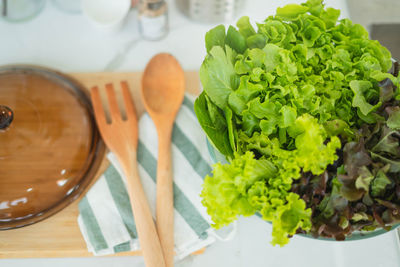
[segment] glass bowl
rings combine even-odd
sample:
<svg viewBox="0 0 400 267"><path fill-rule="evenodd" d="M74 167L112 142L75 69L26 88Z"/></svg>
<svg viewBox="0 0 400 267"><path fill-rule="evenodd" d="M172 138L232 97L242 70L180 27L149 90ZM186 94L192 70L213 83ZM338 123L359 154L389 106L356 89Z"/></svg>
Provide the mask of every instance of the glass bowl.
<svg viewBox="0 0 400 267"><path fill-rule="evenodd" d="M86 89L78 82L68 76L53 70L37 66L19 65L0 66L0 104L6 112L0 114L0 184L0 230L4 230L21 227L35 223L49 217L67 206L84 192L94 178L101 163L105 152L105 146L97 129L89 96Z"/></svg>
<svg viewBox="0 0 400 267"><path fill-rule="evenodd" d="M2 17L5 21L13 23L24 22L28 21L34 18L42 12L46 4L46 0L4 0L0 2L0 9L2 13Z"/></svg>
<svg viewBox="0 0 400 267"><path fill-rule="evenodd" d="M388 232L394 230L400 226L400 223L392 226L391 230L388 231L382 228L374 230L375 231L355 231L350 235L346 236L346 239L343 241L352 241L365 239L377 236ZM219 152L212 144L207 137L207 146L210 156L211 159L214 164L218 162L225 164L228 163L228 162L224 155ZM329 241L338 241L333 238L321 237L315 237L310 234L296 234L299 236L303 236L303 237L315 239ZM256 216L259 216L261 219L261 214L257 213ZM265 221L270 224L272 223Z"/></svg>

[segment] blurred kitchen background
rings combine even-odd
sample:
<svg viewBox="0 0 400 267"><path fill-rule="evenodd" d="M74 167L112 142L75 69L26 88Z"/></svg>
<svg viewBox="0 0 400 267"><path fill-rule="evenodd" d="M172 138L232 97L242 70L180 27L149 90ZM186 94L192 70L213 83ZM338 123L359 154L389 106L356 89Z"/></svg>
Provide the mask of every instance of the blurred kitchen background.
<svg viewBox="0 0 400 267"><path fill-rule="evenodd" d="M0 31L2 35L2 48L7 48L0 53L0 64L20 63L37 64L41 62L46 66L54 67L64 71L115 71L140 70L145 62L162 46L165 51L176 55L183 65L184 69L198 69L205 54L204 43L204 33L213 26L221 23L232 24L242 15L251 15L253 22L264 20L266 14L272 14L276 8L290 2L301 2L303 1L292 1L262 0L270 2L267 10L254 12L256 6L261 5L259 0L145 0L0 0ZM328 6L342 9L341 18L350 17L354 22L359 23L367 28L373 39L377 39L391 50L394 58L400 58L400 0L340 0L338 1L325 1ZM148 52L132 54L132 50ZM180 59L192 57L191 61ZM127 11L127 1L131 8ZM98 70L92 67L98 65Z"/></svg>

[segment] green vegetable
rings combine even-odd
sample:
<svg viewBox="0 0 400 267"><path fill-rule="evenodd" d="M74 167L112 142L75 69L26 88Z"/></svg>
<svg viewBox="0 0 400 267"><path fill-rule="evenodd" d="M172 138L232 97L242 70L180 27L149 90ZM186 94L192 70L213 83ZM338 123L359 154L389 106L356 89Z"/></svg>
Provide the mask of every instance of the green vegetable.
<svg viewBox="0 0 400 267"><path fill-rule="evenodd" d="M353 103L352 102L353 107L358 107L361 112L364 116L366 116L372 111L377 109L381 104L379 101L376 105L371 105L368 101L366 96L365 95L369 93L371 93L372 83L368 81L360 81L354 80L350 82L350 87L353 91L354 94ZM375 97L378 97L378 94L376 92Z"/></svg>
<svg viewBox="0 0 400 267"><path fill-rule="evenodd" d="M317 207L320 212L319 218L320 217L327 219L331 218L336 212L345 210L348 204L348 200L340 194L342 184L337 180L339 179L333 179L332 182L332 189L331 193L322 200Z"/></svg>
<svg viewBox="0 0 400 267"><path fill-rule="evenodd" d="M227 130L227 123L222 110L221 110L210 101L208 96L203 92L196 100L194 105L194 109L198 119L203 129L206 133L210 140L212 140L214 146L223 154L228 157L233 157L233 151L230 142L229 134Z"/></svg>
<svg viewBox="0 0 400 267"><path fill-rule="evenodd" d="M386 187L392 183L391 181L382 170L379 170L377 174L375 179L372 181L371 190L371 196L376 197L381 197L384 195Z"/></svg>
<svg viewBox="0 0 400 267"><path fill-rule="evenodd" d="M200 69L200 77L205 91L215 105L222 109L226 107L228 101L228 97L231 92L237 89L239 76L235 73L233 65L233 60L235 56L235 52L228 46L226 46L226 52L220 45L212 47L208 56L207 60L205 60Z"/></svg>
<svg viewBox="0 0 400 267"><path fill-rule="evenodd" d="M204 189L201 194L203 198L203 203L207 208L207 210L213 219L215 228L219 228L236 220L238 215L250 216L254 214L258 207L254 204L251 204L254 200L255 195L254 190L256 182L266 182L277 174L277 168L268 160L256 160L251 152L248 152L243 155L235 157L230 164L224 164L218 163L214 166L213 173L214 177L206 176L204 184ZM251 194L249 196L249 190Z"/></svg>
<svg viewBox="0 0 400 267"><path fill-rule="evenodd" d="M392 129L399 130L400 128L400 107L396 107L394 108L389 110L390 112L387 122L388 127Z"/></svg>
<svg viewBox="0 0 400 267"><path fill-rule="evenodd" d="M287 235L293 235L300 226L303 229L309 229L311 225L310 217L311 213L311 209L306 209L306 204L295 193L289 193L281 187L285 182L280 180L279 173L277 169L273 163L264 159L255 159L253 153L247 152L243 155L235 157L230 164L224 164L218 163L214 166L213 177L206 176L202 193L203 203L206 207L214 222L214 227L219 228L236 220L239 215L247 216L254 215L256 211L261 213L264 219L272 221L273 227L273 244L284 245L289 241Z"/></svg>
<svg viewBox="0 0 400 267"><path fill-rule="evenodd" d="M277 8L276 15L276 17L279 17L285 20L294 20L298 19L300 15L306 13L309 9L308 7L296 4L289 4L282 8Z"/></svg>
<svg viewBox="0 0 400 267"><path fill-rule="evenodd" d="M237 53L242 53L246 50L247 46L246 44L246 40L234 27L230 26L229 26L226 38L226 44L230 47L234 49ZM222 47L224 46L222 45L221 45Z"/></svg>
<svg viewBox="0 0 400 267"><path fill-rule="evenodd" d="M349 218L348 202L359 201L374 203L376 197L388 196L387 191L392 185L386 177L388 172L400 171L400 152L398 147L397 132L400 128L400 108L390 105L388 110L387 102L400 97L398 92L399 80L396 73L387 73L391 66L391 56L388 50L375 41L368 38L368 32L361 26L353 23L348 19L338 20L341 11L331 8L325 8L321 0L310 0L300 5L292 4L277 9L276 16L271 16L254 28L247 17L240 18L236 26L229 26L227 33L222 25L210 30L205 37L207 54L200 69L200 77L204 90L195 103L195 111L200 123L212 144L228 159L229 164L216 164L212 176L206 177L202 193L203 202L217 227L222 227L237 219L240 215L249 216L257 212L273 225L272 244L284 245L296 232L328 233L338 239L343 239L346 231L355 224L362 222L361 218L375 218L365 211L355 211L358 215ZM367 128L372 139L367 140L362 130ZM309 193L320 195L316 204L309 202L315 197ZM389 166L386 172L378 172L382 165ZM371 124L377 124L374 130L369 130ZM309 186L309 191L302 191ZM314 211L308 208L313 205Z"/></svg>
<svg viewBox="0 0 400 267"><path fill-rule="evenodd" d="M219 46L223 48L225 47L225 38L226 36L225 31L225 27L222 25L220 25L218 26L206 33L205 39L206 41L206 47L208 54L212 48L212 47L217 46Z"/></svg>

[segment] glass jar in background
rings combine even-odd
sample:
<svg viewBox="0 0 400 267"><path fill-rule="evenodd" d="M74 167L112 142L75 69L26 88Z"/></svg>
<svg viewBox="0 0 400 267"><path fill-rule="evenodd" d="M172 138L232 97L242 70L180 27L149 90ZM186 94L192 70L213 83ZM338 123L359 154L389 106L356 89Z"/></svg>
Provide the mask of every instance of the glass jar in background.
<svg viewBox="0 0 400 267"><path fill-rule="evenodd" d="M162 39L167 35L168 31L168 16L167 3L163 0L141 0L139 3L138 12L139 26L139 30L141 34L144 39L153 41Z"/></svg>
<svg viewBox="0 0 400 267"><path fill-rule="evenodd" d="M24 22L32 19L42 12L46 4L46 0L0 0L1 18L9 22Z"/></svg>
<svg viewBox="0 0 400 267"><path fill-rule="evenodd" d="M243 10L246 0L175 0L178 7L181 12L188 17L193 20L199 22L212 24L225 22L230 21L235 18L239 12Z"/></svg>

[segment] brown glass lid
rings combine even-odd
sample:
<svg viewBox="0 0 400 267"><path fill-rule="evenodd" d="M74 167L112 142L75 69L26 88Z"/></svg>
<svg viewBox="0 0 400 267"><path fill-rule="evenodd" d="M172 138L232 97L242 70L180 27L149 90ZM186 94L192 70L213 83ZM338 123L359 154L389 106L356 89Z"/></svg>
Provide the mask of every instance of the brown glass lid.
<svg viewBox="0 0 400 267"><path fill-rule="evenodd" d="M53 214L66 206L79 195L90 182L101 162L105 148L97 130L90 102L83 88L73 80L62 74L44 68L28 66L7 66L0 68L0 230L24 226L41 220Z"/></svg>

